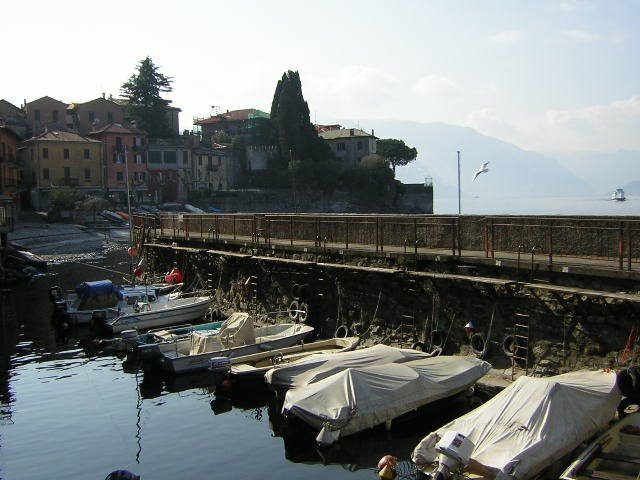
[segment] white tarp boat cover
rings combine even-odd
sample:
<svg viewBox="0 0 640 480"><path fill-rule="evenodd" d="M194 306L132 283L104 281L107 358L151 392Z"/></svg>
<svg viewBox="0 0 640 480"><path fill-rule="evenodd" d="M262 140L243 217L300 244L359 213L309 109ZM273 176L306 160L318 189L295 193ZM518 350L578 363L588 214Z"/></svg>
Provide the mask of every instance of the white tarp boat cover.
<svg viewBox="0 0 640 480"><path fill-rule="evenodd" d="M348 352L315 354L290 364L276 367L266 372L265 377L266 382L275 388L294 388L314 382L327 377L351 367L361 367L378 364L400 363L423 358L429 358L430 354L411 349L402 349L381 344Z"/></svg>
<svg viewBox="0 0 640 480"><path fill-rule="evenodd" d="M227 348L255 343L256 340L253 322L253 318L246 312L235 312L227 318L219 330L210 330L200 331L194 330L191 335L191 347L190 354L193 355L220 350Z"/></svg>
<svg viewBox="0 0 640 480"><path fill-rule="evenodd" d="M282 411L296 416L321 432L317 439L320 444L331 444L340 437L388 422L405 413L432 402L464 391L490 370L491 364L473 357L440 356L423 358L402 363L390 363L348 368L315 382L287 391Z"/></svg>
<svg viewBox="0 0 640 480"><path fill-rule="evenodd" d="M431 470L431 464L436 458L435 445L444 432L452 430L468 437L475 445L470 458L495 473L495 479L512 479L527 480L575 448L607 425L614 415L621 396L616 384L616 373L603 371L578 371L546 378L521 377L483 405L429 434L414 449L412 460L425 473Z"/></svg>

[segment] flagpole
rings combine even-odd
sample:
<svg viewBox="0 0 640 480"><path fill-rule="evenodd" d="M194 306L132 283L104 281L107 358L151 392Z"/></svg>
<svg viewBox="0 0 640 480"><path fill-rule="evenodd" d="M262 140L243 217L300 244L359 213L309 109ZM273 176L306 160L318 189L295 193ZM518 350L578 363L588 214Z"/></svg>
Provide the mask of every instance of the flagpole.
<svg viewBox="0 0 640 480"><path fill-rule="evenodd" d="M462 214L461 213L461 201L460 180L460 151L457 151L457 171L458 179L457 177L458 183L458 215Z"/></svg>
<svg viewBox="0 0 640 480"><path fill-rule="evenodd" d="M126 191L127 199L128 217L130 241L130 246L133 247L134 240L133 239L133 219L131 213L130 189L129 184L129 176L127 156L127 147L128 146L124 145L124 157L125 169ZM130 254L130 274L132 274L132 281L135 285L135 275L133 275L133 268L132 264L133 258Z"/></svg>

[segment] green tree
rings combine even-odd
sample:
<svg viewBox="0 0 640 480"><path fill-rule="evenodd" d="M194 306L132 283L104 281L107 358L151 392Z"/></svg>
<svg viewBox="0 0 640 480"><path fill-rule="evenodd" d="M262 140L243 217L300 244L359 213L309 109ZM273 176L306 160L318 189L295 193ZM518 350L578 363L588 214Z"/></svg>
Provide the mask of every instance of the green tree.
<svg viewBox="0 0 640 480"><path fill-rule="evenodd" d="M371 208L383 210L389 206L395 196L397 183L394 179L394 174L387 161L382 156L375 154L364 156L358 165L352 170L345 172L345 182L348 188L357 195L360 202L367 205Z"/></svg>
<svg viewBox="0 0 640 480"><path fill-rule="evenodd" d="M52 189L50 196L50 202L49 200L50 211L58 213L64 210L74 210L76 203L83 198L83 194L70 187L60 187Z"/></svg>
<svg viewBox="0 0 640 480"><path fill-rule="evenodd" d="M277 146L278 150L277 158L272 162L272 168L279 170L288 170L290 174L290 185L298 189L318 188L329 192L333 190L337 184L337 176L335 172L334 157L329 146L318 134L310 120L310 114L308 105L303 96L299 72L287 71L279 81L275 90L270 113L270 135L271 143ZM331 170L332 175L327 175L327 169Z"/></svg>
<svg viewBox="0 0 640 480"><path fill-rule="evenodd" d="M146 58L139 62L136 73L131 76L128 81L121 86L121 93L127 102L130 118L137 121L138 127L146 131L151 138L166 138L173 135L168 123L167 112L171 101L161 97L162 93L172 92L172 78L161 73L150 57Z"/></svg>
<svg viewBox="0 0 640 480"><path fill-rule="evenodd" d="M385 158L392 168L395 177L396 166L404 166L416 159L418 153L416 148L412 148L406 145L404 141L396 139L381 139L377 141L376 146L377 154Z"/></svg>

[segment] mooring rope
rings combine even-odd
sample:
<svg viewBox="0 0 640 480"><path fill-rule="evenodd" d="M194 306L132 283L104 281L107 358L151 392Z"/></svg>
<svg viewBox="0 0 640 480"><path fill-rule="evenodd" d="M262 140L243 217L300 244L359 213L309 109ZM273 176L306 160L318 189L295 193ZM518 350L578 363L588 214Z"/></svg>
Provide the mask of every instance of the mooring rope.
<svg viewBox="0 0 640 480"><path fill-rule="evenodd" d="M122 275L128 275L129 273L111 269L108 268L95 265L77 261L75 261L71 263L75 263L80 265L94 268Z"/></svg>

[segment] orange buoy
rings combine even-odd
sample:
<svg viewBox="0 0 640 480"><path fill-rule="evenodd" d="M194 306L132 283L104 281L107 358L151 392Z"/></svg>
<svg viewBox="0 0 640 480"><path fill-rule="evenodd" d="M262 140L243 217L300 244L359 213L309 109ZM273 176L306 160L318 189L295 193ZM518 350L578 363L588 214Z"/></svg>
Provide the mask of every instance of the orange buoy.
<svg viewBox="0 0 640 480"><path fill-rule="evenodd" d="M127 252L129 256L133 257L137 256L137 248L133 246L132 246L128 248Z"/></svg>
<svg viewBox="0 0 640 480"><path fill-rule="evenodd" d="M391 455L385 455L379 460L378 465L378 473L379 477L385 480L392 480L396 475L397 462L397 458Z"/></svg>

